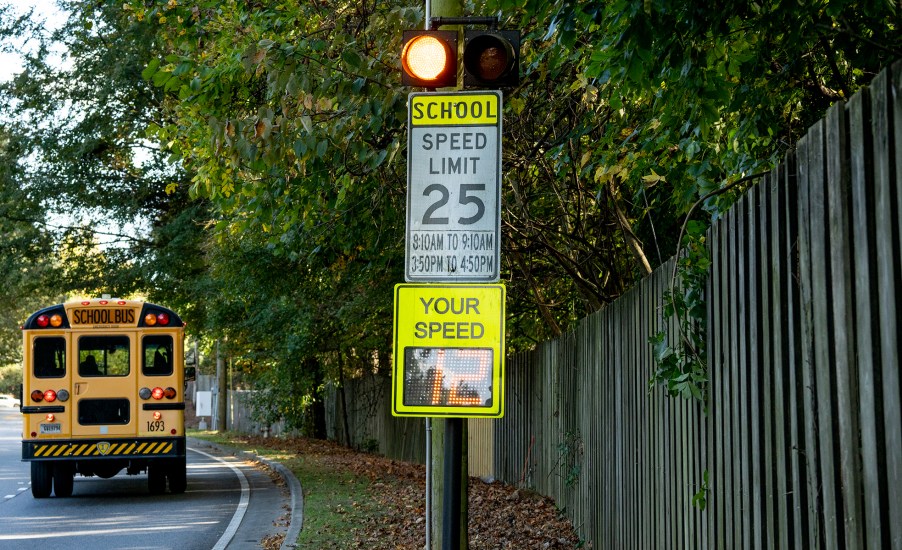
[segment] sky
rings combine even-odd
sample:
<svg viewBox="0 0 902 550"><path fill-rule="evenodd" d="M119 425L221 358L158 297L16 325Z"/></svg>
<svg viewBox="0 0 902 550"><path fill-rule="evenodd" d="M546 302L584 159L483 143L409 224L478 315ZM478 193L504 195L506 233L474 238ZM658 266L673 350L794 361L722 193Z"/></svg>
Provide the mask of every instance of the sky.
<svg viewBox="0 0 902 550"><path fill-rule="evenodd" d="M34 17L38 20L46 21L54 28L61 26L65 20L64 13L59 10L56 5L55 0L0 0L0 4L10 4L17 13L24 14L31 8L35 8ZM16 73L22 70L22 66L21 59L18 55L9 53L0 53L0 81L7 81Z"/></svg>

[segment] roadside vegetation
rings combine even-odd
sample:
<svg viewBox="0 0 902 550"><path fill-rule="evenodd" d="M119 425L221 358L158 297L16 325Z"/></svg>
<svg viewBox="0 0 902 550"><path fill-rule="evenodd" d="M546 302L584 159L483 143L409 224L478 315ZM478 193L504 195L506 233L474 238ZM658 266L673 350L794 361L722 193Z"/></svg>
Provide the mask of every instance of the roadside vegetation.
<svg viewBox="0 0 902 550"><path fill-rule="evenodd" d="M318 548L385 550L419 550L425 546L425 468L421 465L398 462L377 455L355 451L331 442L306 438L262 438L230 433L190 431L189 436L201 438L280 462L292 471L301 483L304 500L304 524L298 543L301 548ZM469 486L469 527L470 549L477 550L544 548L554 550L572 549L582 547L571 525L548 498L498 483L489 484L472 477ZM269 541L277 549L282 541Z"/></svg>
<svg viewBox="0 0 902 550"><path fill-rule="evenodd" d="M18 398L22 381L21 365L8 365L10 366L0 367L0 394L5 394L17 397Z"/></svg>
<svg viewBox="0 0 902 550"><path fill-rule="evenodd" d="M212 371L216 349L230 364L243 388L263 391L260 415L322 436L322 388L370 370L387 372L391 355L392 287L403 280L406 179L406 89L400 85L400 30L424 27L422 1L334 2L203 0L61 0L67 20L51 33L13 3L0 0L0 49L28 52L22 71L0 88L0 300L11 308L0 324L0 365L18 362L18 324L28 312L69 295L143 296L179 311L201 353L200 374ZM637 0L596 1L480 0L462 3L470 15L500 14L502 27L522 30L521 86L504 92L501 280L507 285L507 348L512 353L563 333L585 315L603 308L684 245L694 252L681 268L684 287L675 289L664 312L680 315L690 333L682 343L656 340L657 381L671 391L703 399L706 376L703 343L704 234L709 222L778 158L835 102L847 99L902 53L901 11L896 2L839 0L784 2Z"/></svg>

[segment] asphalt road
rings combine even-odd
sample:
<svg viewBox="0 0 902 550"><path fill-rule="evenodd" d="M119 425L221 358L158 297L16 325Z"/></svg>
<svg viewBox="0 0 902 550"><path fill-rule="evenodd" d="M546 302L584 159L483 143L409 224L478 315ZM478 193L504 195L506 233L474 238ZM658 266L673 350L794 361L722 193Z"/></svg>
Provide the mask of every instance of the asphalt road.
<svg viewBox="0 0 902 550"><path fill-rule="evenodd" d="M17 408L0 407L0 550L38 547L109 549L245 549L260 548L264 537L287 532L291 495L280 478L233 456L227 450L189 439L188 450L188 488L184 494L152 495L148 492L146 474L128 476L124 472L110 479L76 477L72 498L33 499L30 490L30 465L21 461L21 417Z"/></svg>

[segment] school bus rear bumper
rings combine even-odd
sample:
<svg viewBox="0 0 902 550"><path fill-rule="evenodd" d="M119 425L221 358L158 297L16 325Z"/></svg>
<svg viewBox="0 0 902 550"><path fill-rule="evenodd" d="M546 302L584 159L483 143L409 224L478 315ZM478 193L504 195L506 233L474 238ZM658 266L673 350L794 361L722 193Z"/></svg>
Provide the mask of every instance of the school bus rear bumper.
<svg viewBox="0 0 902 550"><path fill-rule="evenodd" d="M186 453L185 437L181 436L164 438L137 438L89 439L41 441L27 440L22 442L22 461L49 460L97 460L114 459L169 458L184 457Z"/></svg>

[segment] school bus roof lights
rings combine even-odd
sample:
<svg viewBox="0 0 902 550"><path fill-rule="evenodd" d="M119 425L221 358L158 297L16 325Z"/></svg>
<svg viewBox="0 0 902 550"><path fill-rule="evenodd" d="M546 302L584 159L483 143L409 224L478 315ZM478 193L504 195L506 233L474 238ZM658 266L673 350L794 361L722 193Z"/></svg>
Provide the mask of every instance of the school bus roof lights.
<svg viewBox="0 0 902 550"><path fill-rule="evenodd" d="M158 324L162 326L167 326L170 321L169 314L162 312L157 314L151 313L146 314L144 319L145 325L150 326L155 326Z"/></svg>
<svg viewBox="0 0 902 550"><path fill-rule="evenodd" d="M36 320L36 324L41 328L45 328L49 326L56 328L60 327L63 323L62 316L58 314L48 315L44 314L39 316Z"/></svg>

